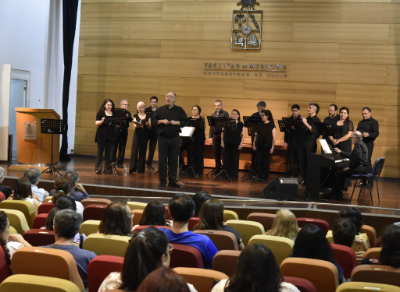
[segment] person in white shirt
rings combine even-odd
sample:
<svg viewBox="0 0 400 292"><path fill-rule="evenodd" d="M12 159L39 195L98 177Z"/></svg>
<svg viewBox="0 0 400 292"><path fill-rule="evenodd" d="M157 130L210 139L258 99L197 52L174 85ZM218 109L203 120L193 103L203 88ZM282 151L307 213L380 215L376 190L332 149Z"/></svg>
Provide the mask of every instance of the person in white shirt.
<svg viewBox="0 0 400 292"><path fill-rule="evenodd" d="M73 190L73 186L71 180L67 178L63 177L59 177L55 182L54 186L57 193L53 196L52 197L52 201L55 205L58 198L63 195L70 196ZM75 201L76 205L76 212L80 215L82 220L83 220L83 212L84 208L81 202L77 201Z"/></svg>
<svg viewBox="0 0 400 292"><path fill-rule="evenodd" d="M42 188L38 188L37 186L40 180L41 176L41 172L39 168L29 168L24 171L24 177L26 178L30 181L33 194L37 196L38 197L40 202L43 203L43 201L49 194L47 191Z"/></svg>

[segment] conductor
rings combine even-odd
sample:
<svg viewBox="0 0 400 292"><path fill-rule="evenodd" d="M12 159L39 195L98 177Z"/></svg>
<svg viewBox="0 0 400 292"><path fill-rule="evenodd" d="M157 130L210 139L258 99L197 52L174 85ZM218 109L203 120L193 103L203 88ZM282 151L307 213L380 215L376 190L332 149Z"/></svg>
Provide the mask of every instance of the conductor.
<svg viewBox="0 0 400 292"><path fill-rule="evenodd" d="M174 105L177 97L174 92L168 92L166 95L166 104L157 109L153 117L152 126L157 128L157 133L159 136L159 145L158 149L159 153L159 178L161 187L165 187L167 182L167 160L168 162L168 166L169 186L176 187L180 186L176 183L177 175L178 160L180 147L180 128L188 125L188 118L184 110L181 107Z"/></svg>

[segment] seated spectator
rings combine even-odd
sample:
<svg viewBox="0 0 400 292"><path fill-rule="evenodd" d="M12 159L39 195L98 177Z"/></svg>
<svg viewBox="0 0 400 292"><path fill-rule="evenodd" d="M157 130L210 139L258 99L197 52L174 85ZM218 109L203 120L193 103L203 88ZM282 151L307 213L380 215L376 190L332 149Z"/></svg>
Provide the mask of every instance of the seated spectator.
<svg viewBox="0 0 400 292"><path fill-rule="evenodd" d="M146 206L143 212L139 225L146 225L165 226L166 224L166 217L165 206L160 201L156 200L151 200Z"/></svg>
<svg viewBox="0 0 400 292"><path fill-rule="evenodd" d="M19 178L15 183L15 192L11 197L10 195L9 200L17 200L26 201L30 203L34 208L35 214L37 217L38 213L38 208L41 204L36 195L36 199L34 196L32 192L31 185L30 181L26 178Z"/></svg>
<svg viewBox="0 0 400 292"><path fill-rule="evenodd" d="M195 204L195 213L193 217L199 217L199 214L203 203L208 200L212 199L212 196L206 191L199 191L193 196L193 200Z"/></svg>
<svg viewBox="0 0 400 292"><path fill-rule="evenodd" d="M218 230L227 231L233 233L237 239L240 250L243 250L244 248L241 235L232 227L223 224L224 212L224 207L223 202L218 199L212 199L204 202L201 208L200 213L200 218L199 223L192 229L197 230Z"/></svg>
<svg viewBox="0 0 400 292"><path fill-rule="evenodd" d="M148 275L142 282L136 292L191 292L186 282L181 275L178 274L171 269L167 269L162 267L155 270Z"/></svg>
<svg viewBox="0 0 400 292"><path fill-rule="evenodd" d="M47 191L42 188L38 188L37 186L40 180L41 176L41 172L39 168L29 168L24 171L24 177L28 179L31 183L32 193L38 197L40 202L42 203L43 201L49 194Z"/></svg>
<svg viewBox="0 0 400 292"><path fill-rule="evenodd" d="M382 249L379 261L378 259L365 258L362 260L362 264L370 264L387 265L396 268L400 268L400 226L393 224L384 228L381 238L382 245Z"/></svg>
<svg viewBox="0 0 400 292"><path fill-rule="evenodd" d="M133 215L127 205L119 203L113 203L108 205L105 211L99 227L99 233L110 235L131 236L132 230L132 221Z"/></svg>
<svg viewBox="0 0 400 292"><path fill-rule="evenodd" d="M62 210L68 209L73 211L76 212L76 202L71 198L67 196L61 196L56 200L55 205L55 207L49 212L44 227L41 227L41 229L53 230L53 222L55 214L59 211ZM83 241L86 239L86 235L78 232L74 237L74 241L75 245L81 248L82 248Z"/></svg>
<svg viewBox="0 0 400 292"><path fill-rule="evenodd" d="M289 238L290 239L294 241L298 233L299 228L297 222L296 217L290 210L286 209L280 209L276 214L276 216L273 223L272 229L268 230L266 233L266 235L276 236Z"/></svg>
<svg viewBox="0 0 400 292"><path fill-rule="evenodd" d="M122 273L114 272L108 275L101 285L98 291L103 292L109 290L118 289L123 290L136 291L141 283L150 273L158 268L163 267L168 268L170 263L170 254L172 251L172 246L169 245L166 236L159 230L153 227L149 227L133 235L126 252L123 266ZM188 284L190 291L194 292L196 291L193 286Z"/></svg>
<svg viewBox="0 0 400 292"><path fill-rule="evenodd" d="M333 258L333 250L324 233L320 228L313 224L307 224L300 230L298 234L293 248L293 252L289 257L294 257L314 259L322 260L327 261L333 263L337 267L338 271L338 276L339 284L343 283L343 269L339 265Z"/></svg>
<svg viewBox="0 0 400 292"><path fill-rule="evenodd" d="M194 215L195 207L194 201L186 194L176 194L169 202L169 211L173 221L173 226L169 229L160 228L160 229L166 236L169 242L173 243L189 245L198 249L202 255L203 263L206 268L212 268L212 261L215 255L218 251L210 239L210 238L205 235L200 234L196 234L188 230L188 223L190 218Z"/></svg>
<svg viewBox="0 0 400 292"><path fill-rule="evenodd" d="M22 247L30 247L31 245L27 242L24 239L21 234L10 234L10 226L9 221L7 215L4 211L0 211L0 244L4 251L7 262L9 266L11 263L11 259L13 255L16 251Z"/></svg>
<svg viewBox="0 0 400 292"><path fill-rule="evenodd" d="M70 196L70 195L72 191L72 185L70 180L66 178L62 177L61 177L56 180L54 185L57 192L57 193L52 196L52 201L55 205L55 203L60 196ZM83 220L83 212L84 208L81 202L75 201L76 203L76 212L80 215L82 220Z"/></svg>
<svg viewBox="0 0 400 292"><path fill-rule="evenodd" d="M262 244L250 244L240 253L236 271L230 279L224 279L214 286L211 292L243 292L241 291L256 292L264 291L273 292L300 292L294 285L284 282L273 254L268 247Z"/></svg>
<svg viewBox="0 0 400 292"><path fill-rule="evenodd" d="M0 192L2 192L5 196L7 199L13 192L11 187L2 185L2 184L4 180L4 174L5 176L4 168L0 167Z"/></svg>
<svg viewBox="0 0 400 292"><path fill-rule="evenodd" d="M70 179L72 186L72 191L70 195L70 197L76 201L80 202L84 199L86 199L90 198L86 191L82 185L78 183L79 179L79 176L77 172L73 170L69 170L64 174L64 178ZM53 195L58 192L54 189L50 191L50 196L54 196Z"/></svg>
<svg viewBox="0 0 400 292"><path fill-rule="evenodd" d="M83 282L85 287L87 287L87 267L91 260L96 257L96 254L93 252L79 248L74 245L74 237L79 231L81 223L81 219L79 215L75 212L71 210L67 209L66 210L62 210L56 213L54 217L54 224L53 228L55 232L55 243L47 246L43 246L41 247L63 250L69 252L74 258L76 262L79 274Z"/></svg>

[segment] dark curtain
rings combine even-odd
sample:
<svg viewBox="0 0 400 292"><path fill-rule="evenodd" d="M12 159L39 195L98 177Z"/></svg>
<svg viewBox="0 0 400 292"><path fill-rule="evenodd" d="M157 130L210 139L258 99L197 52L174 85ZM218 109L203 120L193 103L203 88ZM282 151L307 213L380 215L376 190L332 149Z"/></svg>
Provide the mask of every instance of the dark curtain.
<svg viewBox="0 0 400 292"><path fill-rule="evenodd" d="M73 49L76 27L77 13L79 0L63 0L63 44L64 66L63 98L62 99L62 116L65 124L64 133L62 136L62 144L60 152L60 160L64 160L71 161L67 153L68 145L67 133L68 129L68 111L69 97L71 74L73 55Z"/></svg>

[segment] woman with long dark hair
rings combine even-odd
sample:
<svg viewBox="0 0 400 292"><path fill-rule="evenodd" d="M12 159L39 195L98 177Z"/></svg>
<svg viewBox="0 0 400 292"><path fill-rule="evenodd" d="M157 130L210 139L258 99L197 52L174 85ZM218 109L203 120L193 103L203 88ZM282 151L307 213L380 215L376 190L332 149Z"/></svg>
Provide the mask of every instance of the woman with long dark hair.
<svg viewBox="0 0 400 292"><path fill-rule="evenodd" d="M96 174L101 174L103 170L103 164L102 166L103 156L103 152L105 152L105 169L111 164L113 158L112 155L115 141L116 133L116 127L114 124L105 122L105 117L114 115L115 105L111 99L105 99L100 107L99 111L97 112L95 125L98 126L96 134L95 141L98 146L95 168ZM111 174L113 169L109 168L104 170L104 173Z"/></svg>
<svg viewBox="0 0 400 292"><path fill-rule="evenodd" d="M240 253L236 272L229 280L225 279L221 280L217 285L215 285L211 292L300 292L294 285L284 282L273 254L268 247L262 244L250 244Z"/></svg>
<svg viewBox="0 0 400 292"><path fill-rule="evenodd" d="M146 206L143 212L139 225L148 225L161 226L165 226L166 224L166 213L164 204L158 200L151 200Z"/></svg>
<svg viewBox="0 0 400 292"><path fill-rule="evenodd" d="M205 201L212 199L212 196L206 191L199 191L197 192L196 192L192 199L193 199L195 206L195 213L193 217L199 217L199 214L202 206Z"/></svg>
<svg viewBox="0 0 400 292"><path fill-rule="evenodd" d="M136 292L190 292L188 285L185 281L182 276L178 274L169 268L164 268L162 267L155 270L148 275L141 284Z"/></svg>
<svg viewBox="0 0 400 292"><path fill-rule="evenodd" d="M342 107L339 112L340 118L337 122L333 123L332 128L333 136L328 136L333 145L341 150L341 151L350 153L352 149L351 135L354 130L354 126L351 120L349 120L349 109L346 107Z"/></svg>
<svg viewBox="0 0 400 292"><path fill-rule="evenodd" d="M130 236L132 228L132 220L133 216L128 206L124 204L118 203L113 203L108 205L105 211L99 227L99 233L107 235L113 235Z"/></svg>
<svg viewBox="0 0 400 292"><path fill-rule="evenodd" d="M26 201L32 204L33 207L35 211L35 214L37 217L38 213L38 208L41 204L39 200L40 199L36 199L35 196L32 192L31 184L28 178L19 178L15 183L14 193L13 196L10 196L9 199L16 200Z"/></svg>

